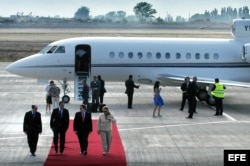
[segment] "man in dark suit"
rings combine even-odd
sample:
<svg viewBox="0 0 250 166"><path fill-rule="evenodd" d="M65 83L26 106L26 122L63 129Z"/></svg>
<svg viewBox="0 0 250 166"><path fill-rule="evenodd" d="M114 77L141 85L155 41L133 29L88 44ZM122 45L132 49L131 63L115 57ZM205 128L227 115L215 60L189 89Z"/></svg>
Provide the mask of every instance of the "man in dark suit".
<svg viewBox="0 0 250 166"><path fill-rule="evenodd" d="M100 104L103 104L103 99L105 91L106 93L105 85L105 81L100 77L102 76L98 75L98 80L100 83L99 96L100 100Z"/></svg>
<svg viewBox="0 0 250 166"><path fill-rule="evenodd" d="M35 151L36 153L38 139L39 137L39 133L42 133L42 126L41 115L38 111L37 113L37 106L35 105L33 105L31 106L32 110L27 112L26 113L24 117L23 128L24 133L27 135L27 139L31 154L33 155L31 156L35 156Z"/></svg>
<svg viewBox="0 0 250 166"><path fill-rule="evenodd" d="M55 154L57 154L58 150L58 137L60 134L60 151L61 155L63 154L65 145L65 138L66 132L69 126L69 112L68 110L64 108L64 102L60 101L59 104L59 108L54 109L51 116L50 122L50 126L53 131L54 136L53 139L55 150Z"/></svg>
<svg viewBox="0 0 250 166"><path fill-rule="evenodd" d="M188 96L187 89L190 82L190 77L185 77L185 81L184 82L181 86L182 94L182 99L180 111L183 111L186 101L188 98Z"/></svg>
<svg viewBox="0 0 250 166"><path fill-rule="evenodd" d="M193 117L193 113L196 112L196 108L197 102L196 97L198 88L197 85L197 77L193 77L193 79L192 83L190 83L187 90L188 96L189 111L189 115L190 116L186 117L191 119Z"/></svg>
<svg viewBox="0 0 250 166"><path fill-rule="evenodd" d="M77 134L81 150L80 154L81 153L83 155L87 155L88 141L88 137L90 132L92 132L92 121L91 114L86 111L86 106L84 105L80 105L80 111L75 114L73 128L74 132Z"/></svg>
<svg viewBox="0 0 250 166"><path fill-rule="evenodd" d="M125 81L126 90L125 93L127 94L128 98L128 109L132 109L132 105L133 99L134 88L139 88L139 85L135 85L133 80L133 76L131 75L129 75L129 79Z"/></svg>

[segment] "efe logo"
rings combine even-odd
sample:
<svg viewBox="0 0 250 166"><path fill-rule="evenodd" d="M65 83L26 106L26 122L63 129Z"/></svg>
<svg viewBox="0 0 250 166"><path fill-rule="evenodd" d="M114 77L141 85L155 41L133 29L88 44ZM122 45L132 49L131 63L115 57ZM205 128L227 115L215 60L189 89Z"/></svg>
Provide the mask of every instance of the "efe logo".
<svg viewBox="0 0 250 166"><path fill-rule="evenodd" d="M224 166L250 166L250 150L224 150Z"/></svg>

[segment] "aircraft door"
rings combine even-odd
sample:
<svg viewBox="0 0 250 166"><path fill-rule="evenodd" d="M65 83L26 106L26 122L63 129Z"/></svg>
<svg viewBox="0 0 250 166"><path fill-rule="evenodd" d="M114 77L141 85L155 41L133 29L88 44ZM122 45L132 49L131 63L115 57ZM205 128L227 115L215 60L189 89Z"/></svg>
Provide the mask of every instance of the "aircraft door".
<svg viewBox="0 0 250 166"><path fill-rule="evenodd" d="M91 71L91 50L89 45L77 45L75 49L75 72L78 73L90 73Z"/></svg>
<svg viewBox="0 0 250 166"><path fill-rule="evenodd" d="M246 43L248 44L244 44L243 48L242 59L243 60L247 62L248 63L250 63L250 43Z"/></svg>

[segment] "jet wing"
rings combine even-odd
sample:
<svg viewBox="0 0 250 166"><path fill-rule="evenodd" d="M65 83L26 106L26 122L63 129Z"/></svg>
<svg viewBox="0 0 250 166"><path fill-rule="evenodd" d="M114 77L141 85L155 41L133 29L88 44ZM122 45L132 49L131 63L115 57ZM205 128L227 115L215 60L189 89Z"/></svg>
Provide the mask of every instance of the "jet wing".
<svg viewBox="0 0 250 166"><path fill-rule="evenodd" d="M184 82L184 78L187 76L177 75L171 75L161 74L163 75L159 75L158 79L161 83L161 85L166 86L179 86ZM224 84L226 86L230 86L243 87L250 88L250 83L245 82L241 82L226 80L220 80L220 82ZM198 81L197 81L199 86L202 87L209 86L213 84L214 84L214 78L211 78L197 77ZM190 81L192 81L192 76L190 76Z"/></svg>

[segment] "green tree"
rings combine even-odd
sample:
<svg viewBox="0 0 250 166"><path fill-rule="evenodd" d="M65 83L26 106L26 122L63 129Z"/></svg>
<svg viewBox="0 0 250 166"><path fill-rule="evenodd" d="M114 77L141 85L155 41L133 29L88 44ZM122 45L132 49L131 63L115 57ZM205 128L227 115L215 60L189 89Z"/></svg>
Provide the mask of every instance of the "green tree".
<svg viewBox="0 0 250 166"><path fill-rule="evenodd" d="M218 17L218 10L215 8L210 14L210 15L212 19L212 20L216 20Z"/></svg>
<svg viewBox="0 0 250 166"><path fill-rule="evenodd" d="M80 20L85 20L89 19L89 15L90 11L88 7L82 7L78 9L77 12L75 12L74 18Z"/></svg>
<svg viewBox="0 0 250 166"><path fill-rule="evenodd" d="M139 2L141 3L137 3L137 4L133 9L136 16L140 21L142 23L144 23L147 19L152 18L154 18L154 16L152 16L158 12L156 10L152 8L152 5L146 2Z"/></svg>
<svg viewBox="0 0 250 166"><path fill-rule="evenodd" d="M248 6L243 6L242 14L244 18L249 18L249 10Z"/></svg>

